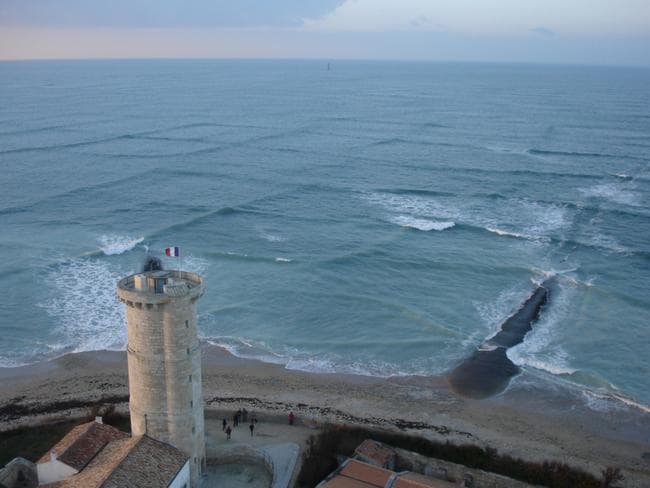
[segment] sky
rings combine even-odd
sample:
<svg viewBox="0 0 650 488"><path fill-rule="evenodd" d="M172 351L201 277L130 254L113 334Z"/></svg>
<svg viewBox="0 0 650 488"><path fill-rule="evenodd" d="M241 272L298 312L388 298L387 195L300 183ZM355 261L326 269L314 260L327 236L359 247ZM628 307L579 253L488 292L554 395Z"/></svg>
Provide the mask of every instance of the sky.
<svg viewBox="0 0 650 488"><path fill-rule="evenodd" d="M288 58L375 59L635 65L650 66L650 0L109 0L0 0L0 59L123 58Z"/></svg>

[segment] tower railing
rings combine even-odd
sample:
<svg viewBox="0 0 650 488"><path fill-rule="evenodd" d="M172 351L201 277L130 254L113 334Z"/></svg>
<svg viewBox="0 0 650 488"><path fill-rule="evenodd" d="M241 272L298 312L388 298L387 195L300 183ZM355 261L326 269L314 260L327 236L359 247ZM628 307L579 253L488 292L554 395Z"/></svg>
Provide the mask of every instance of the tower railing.
<svg viewBox="0 0 650 488"><path fill-rule="evenodd" d="M189 288L193 288L202 284L204 280L197 274L192 272L175 270L164 271L167 275L167 276L178 280L182 280L186 282ZM143 273L138 273L125 277L118 282L118 287L125 290L131 291L135 290L135 276L141 274L147 274L147 272Z"/></svg>

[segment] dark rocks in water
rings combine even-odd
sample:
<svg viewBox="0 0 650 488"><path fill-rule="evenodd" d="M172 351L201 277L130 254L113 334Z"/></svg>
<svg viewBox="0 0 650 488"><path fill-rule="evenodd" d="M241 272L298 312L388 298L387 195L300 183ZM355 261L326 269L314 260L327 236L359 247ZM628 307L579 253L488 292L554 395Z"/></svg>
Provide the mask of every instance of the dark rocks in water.
<svg viewBox="0 0 650 488"><path fill-rule="evenodd" d="M447 377L451 387L456 393L467 397L479 399L488 397L503 391L511 378L519 373L520 369L508 358L506 353L507 349L523 342L525 335L532 329L532 325L539 317L542 308L548 301L550 288L556 278L549 278L536 288L532 295L524 302L518 311L503 323L499 332L493 337L485 342L471 355L449 373Z"/></svg>
<svg viewBox="0 0 650 488"><path fill-rule="evenodd" d="M541 309L546 304L549 295L547 286L548 280L535 290L535 291L515 314L507 319L502 325L500 330L494 337L489 340L489 344L500 346L507 349L523 342L525 336L532 328L532 323L538 319Z"/></svg>
<svg viewBox="0 0 650 488"><path fill-rule="evenodd" d="M163 270L162 262L159 258L152 256L147 256L143 265L142 272L155 271L159 271Z"/></svg>
<svg viewBox="0 0 650 488"><path fill-rule="evenodd" d="M449 373L448 379L453 390L460 395L477 399L489 397L503 390L508 383L509 379L519 373L519 367L510 361L506 354L506 349L501 346L492 350L477 350L457 367Z"/></svg>

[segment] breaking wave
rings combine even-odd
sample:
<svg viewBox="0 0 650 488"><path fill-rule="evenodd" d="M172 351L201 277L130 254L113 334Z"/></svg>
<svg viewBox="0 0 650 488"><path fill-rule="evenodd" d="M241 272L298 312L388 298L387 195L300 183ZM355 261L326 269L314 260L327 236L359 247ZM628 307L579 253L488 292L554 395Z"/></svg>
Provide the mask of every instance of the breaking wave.
<svg viewBox="0 0 650 488"><path fill-rule="evenodd" d="M265 232L264 231L260 233L260 236L264 239L270 242L285 242L287 239L284 237L275 233Z"/></svg>
<svg viewBox="0 0 650 488"><path fill-rule="evenodd" d="M537 236L532 236L520 233L505 230L497 228L486 227L485 229L490 232L496 234L500 236L505 236L523 239L530 240L539 240L543 238Z"/></svg>
<svg viewBox="0 0 650 488"><path fill-rule="evenodd" d="M223 336L219 337L207 337L203 339L210 345L220 347L226 350L234 356L241 358L262 361L268 363L282 365L285 369L316 373L326 373L349 374L383 378L399 376L420 375L429 375L433 373L428 365L414 364L410 367L403 368L390 362L374 360L359 360L345 359L335 353L321 354L308 354L292 348L286 348L281 352L274 352L270 345L265 342L230 336Z"/></svg>
<svg viewBox="0 0 650 488"><path fill-rule="evenodd" d="M596 185L588 188L581 188L580 190L586 197L599 198L623 205L636 206L634 207L641 206L640 197L636 192L632 191L629 184L619 183L608 183Z"/></svg>
<svg viewBox="0 0 650 488"><path fill-rule="evenodd" d="M527 335L525 341L509 349L506 354L515 365L530 367L547 372L554 375L569 375L578 371L569 364L569 356L562 347L560 333L564 318L569 314L572 300L575 294L576 288L572 281L561 279L552 291L551 305L545 308L539 320ZM557 274L553 272L544 272L545 277Z"/></svg>
<svg viewBox="0 0 650 488"><path fill-rule="evenodd" d="M51 297L39 305L54 319L55 331L62 338L58 342L69 344L73 352L107 349L122 349L126 341L125 315L122 304L116 299L115 286L118 280L126 274L97 258L81 258L60 264L50 271L47 282L52 285Z"/></svg>
<svg viewBox="0 0 650 488"><path fill-rule="evenodd" d="M405 216L399 216L392 218L392 222L402 226L424 231L430 231L432 230L441 231L455 226L455 223L450 221L434 221Z"/></svg>
<svg viewBox="0 0 650 488"><path fill-rule="evenodd" d="M134 238L126 236L114 235L104 235L99 238L101 252L102 251L105 255L118 255L131 250L144 241L144 237Z"/></svg>

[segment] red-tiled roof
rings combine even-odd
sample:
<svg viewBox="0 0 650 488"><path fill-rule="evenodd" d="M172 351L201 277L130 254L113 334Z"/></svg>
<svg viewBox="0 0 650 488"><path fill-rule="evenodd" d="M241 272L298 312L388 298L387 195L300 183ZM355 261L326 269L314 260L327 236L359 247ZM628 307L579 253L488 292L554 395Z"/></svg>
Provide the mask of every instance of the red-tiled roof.
<svg viewBox="0 0 650 488"><path fill-rule="evenodd" d="M79 471L83 469L109 442L128 437L127 434L111 426L94 421L74 427L70 432L46 453L37 463L49 462L50 458L50 454L54 452L58 460Z"/></svg>
<svg viewBox="0 0 650 488"><path fill-rule="evenodd" d="M337 474L323 484L318 486L321 488L383 488L387 486L394 488L448 488L456 486L456 484L445 481L413 473L397 474L395 472L377 467L357 460L351 460L340 469ZM388 482L393 478L389 485Z"/></svg>
<svg viewBox="0 0 650 488"><path fill-rule="evenodd" d="M356 460L351 460L340 472L341 475L354 479L365 482L378 487L384 487L388 480L394 473L391 471Z"/></svg>
<svg viewBox="0 0 650 488"><path fill-rule="evenodd" d="M318 488L376 488L376 485L372 485L361 481L339 475L338 475Z"/></svg>
<svg viewBox="0 0 650 488"><path fill-rule="evenodd" d="M394 467L395 463L396 454L395 450L378 442L371 439L365 439L355 450L356 457L365 462L376 465L380 467L391 469Z"/></svg>
<svg viewBox="0 0 650 488"><path fill-rule="evenodd" d="M407 473L398 477L393 485L393 488L448 488L458 486L453 483L415 473Z"/></svg>

